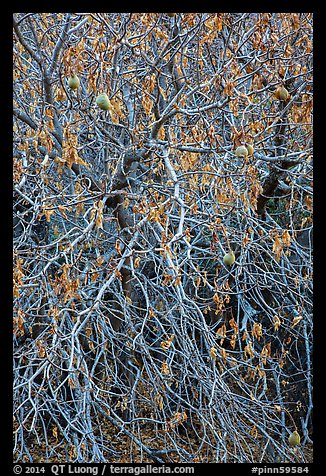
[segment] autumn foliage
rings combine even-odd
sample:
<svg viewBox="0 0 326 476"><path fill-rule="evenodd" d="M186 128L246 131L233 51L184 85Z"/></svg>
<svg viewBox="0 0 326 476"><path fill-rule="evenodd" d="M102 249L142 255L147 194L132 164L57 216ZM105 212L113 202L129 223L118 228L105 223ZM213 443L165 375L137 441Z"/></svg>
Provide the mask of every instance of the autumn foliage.
<svg viewBox="0 0 326 476"><path fill-rule="evenodd" d="M312 424L312 105L312 13L18 13L14 15L13 69L14 295L14 461L129 462L311 462ZM301 443L292 447L287 438L297 430Z"/></svg>

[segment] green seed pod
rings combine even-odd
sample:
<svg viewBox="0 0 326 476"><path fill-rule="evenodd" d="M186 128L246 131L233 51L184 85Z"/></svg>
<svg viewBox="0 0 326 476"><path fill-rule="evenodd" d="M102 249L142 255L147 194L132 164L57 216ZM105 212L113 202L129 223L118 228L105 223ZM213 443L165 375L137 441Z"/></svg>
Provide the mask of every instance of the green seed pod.
<svg viewBox="0 0 326 476"><path fill-rule="evenodd" d="M248 151L248 155L250 156L253 155L254 151L254 149L252 145L253 144L248 144L250 143L246 144L246 147Z"/></svg>
<svg viewBox="0 0 326 476"><path fill-rule="evenodd" d="M79 78L75 75L73 75L69 78L68 83L69 89L76 90L80 87L80 82Z"/></svg>
<svg viewBox="0 0 326 476"><path fill-rule="evenodd" d="M288 99L289 97L289 93L285 87L283 86L282 86L275 91L275 95L279 100L284 101Z"/></svg>
<svg viewBox="0 0 326 476"><path fill-rule="evenodd" d="M96 99L96 103L100 109L104 110L108 110L110 106L110 102L108 97L106 93L102 93L98 95Z"/></svg>
<svg viewBox="0 0 326 476"><path fill-rule="evenodd" d="M244 158L248 156L248 149L243 145L238 147L237 148L235 152L235 153L238 158Z"/></svg>
<svg viewBox="0 0 326 476"><path fill-rule="evenodd" d="M291 447L292 446L296 446L300 444L300 436L298 432L296 431L295 431L289 436L288 441Z"/></svg>
<svg viewBox="0 0 326 476"><path fill-rule="evenodd" d="M230 251L230 252L224 255L223 260L224 264L228 266L231 266L235 261L235 256L233 252L234 251Z"/></svg>

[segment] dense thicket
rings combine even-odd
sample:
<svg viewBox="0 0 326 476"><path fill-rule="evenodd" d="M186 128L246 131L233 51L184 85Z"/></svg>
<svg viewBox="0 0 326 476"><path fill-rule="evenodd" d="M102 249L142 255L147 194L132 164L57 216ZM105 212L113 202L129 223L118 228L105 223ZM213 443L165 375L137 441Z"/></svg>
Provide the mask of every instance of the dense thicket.
<svg viewBox="0 0 326 476"><path fill-rule="evenodd" d="M13 57L14 111L13 139L14 245L14 455L15 461L271 462L306 462L312 431L312 19L311 13L18 13L14 15ZM301 437L300 446L290 447L288 437L296 429ZM222 258L233 251L235 261Z"/></svg>

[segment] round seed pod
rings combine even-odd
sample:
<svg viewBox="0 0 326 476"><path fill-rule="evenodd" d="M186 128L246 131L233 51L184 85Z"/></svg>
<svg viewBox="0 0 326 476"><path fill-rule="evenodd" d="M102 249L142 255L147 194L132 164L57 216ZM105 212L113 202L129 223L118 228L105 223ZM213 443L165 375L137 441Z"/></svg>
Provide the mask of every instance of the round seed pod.
<svg viewBox="0 0 326 476"><path fill-rule="evenodd" d="M238 158L244 158L248 156L248 148L243 145L242 145L238 147L237 148L235 152L235 153Z"/></svg>
<svg viewBox="0 0 326 476"><path fill-rule="evenodd" d="M291 447L292 446L296 446L300 444L300 436L298 432L296 431L295 431L289 436L288 441Z"/></svg>
<svg viewBox="0 0 326 476"><path fill-rule="evenodd" d="M231 266L235 261L235 256L233 252L234 251L231 251L224 255L223 260L224 264L228 266Z"/></svg>
<svg viewBox="0 0 326 476"><path fill-rule="evenodd" d="M96 99L96 103L99 108L103 110L108 110L110 106L110 102L108 97L106 93L102 93L98 95Z"/></svg>
<svg viewBox="0 0 326 476"><path fill-rule="evenodd" d="M284 101L288 99L289 97L289 93L285 87L284 86L277 88L277 90L275 91L275 95L280 101Z"/></svg>
<svg viewBox="0 0 326 476"><path fill-rule="evenodd" d="M248 143L247 145L246 143L246 147L248 151L248 155L250 156L253 155L254 151L253 145Z"/></svg>
<svg viewBox="0 0 326 476"><path fill-rule="evenodd" d="M68 83L68 87L73 90L77 90L80 86L80 82L79 78L75 75L73 75L69 78Z"/></svg>

